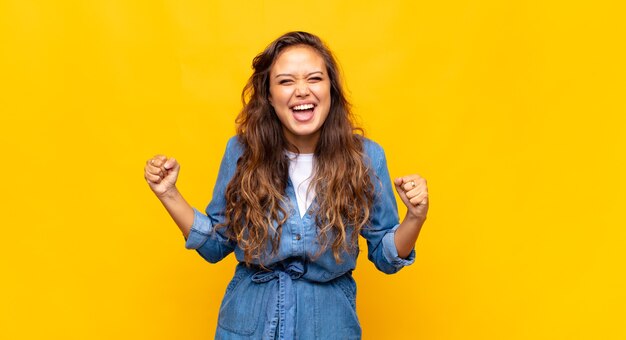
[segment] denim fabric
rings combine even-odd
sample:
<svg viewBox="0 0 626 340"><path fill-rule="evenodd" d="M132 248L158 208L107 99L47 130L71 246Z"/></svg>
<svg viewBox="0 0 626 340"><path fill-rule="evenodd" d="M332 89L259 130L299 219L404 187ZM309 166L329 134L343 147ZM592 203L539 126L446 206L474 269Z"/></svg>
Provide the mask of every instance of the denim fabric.
<svg viewBox="0 0 626 340"><path fill-rule="evenodd" d="M212 199L206 209L206 215L194 208L194 221L185 245L189 249L195 249L203 258L212 263L218 262L233 251L239 263L225 293L220 309L215 339L361 339L361 330L356 313L356 285L352 276L358 254L341 253L342 263L336 263L331 249L327 249L319 257L314 257L319 248L315 223L315 201L304 216L300 217L293 185L288 181L286 192L290 204L288 221L283 225L278 254L264 259L262 264L271 270L261 270L258 261L248 268L243 264L244 254L235 242L228 240L224 234L224 229L213 230L213 226L224 221L225 190L236 169L237 161L242 153L242 147L235 136L228 142L215 185ZM373 141L364 138L365 163L371 168L371 178L376 193L369 226L360 232L367 241L368 257L381 272L391 274L414 262L415 256L414 248L406 259L398 257L393 235L399 224L397 207L383 149Z"/></svg>

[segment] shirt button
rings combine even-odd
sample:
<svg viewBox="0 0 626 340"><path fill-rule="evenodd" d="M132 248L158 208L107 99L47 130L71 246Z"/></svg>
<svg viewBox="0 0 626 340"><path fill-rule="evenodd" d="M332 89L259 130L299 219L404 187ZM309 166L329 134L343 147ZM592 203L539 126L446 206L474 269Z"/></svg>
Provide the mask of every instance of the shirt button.
<svg viewBox="0 0 626 340"><path fill-rule="evenodd" d="M295 239L299 241L301 239L301 235L299 233L295 235Z"/></svg>

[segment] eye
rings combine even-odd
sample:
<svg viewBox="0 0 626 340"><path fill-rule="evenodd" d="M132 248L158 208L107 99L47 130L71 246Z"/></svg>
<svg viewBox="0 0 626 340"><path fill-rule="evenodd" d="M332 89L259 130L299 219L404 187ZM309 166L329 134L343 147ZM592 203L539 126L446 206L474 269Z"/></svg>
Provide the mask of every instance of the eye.
<svg viewBox="0 0 626 340"><path fill-rule="evenodd" d="M324 80L320 77L313 77L308 79L310 80L308 81L313 82L318 82Z"/></svg>
<svg viewBox="0 0 626 340"><path fill-rule="evenodd" d="M288 79L281 79L280 81L279 79L279 84L282 85L287 85L292 83L292 80Z"/></svg>

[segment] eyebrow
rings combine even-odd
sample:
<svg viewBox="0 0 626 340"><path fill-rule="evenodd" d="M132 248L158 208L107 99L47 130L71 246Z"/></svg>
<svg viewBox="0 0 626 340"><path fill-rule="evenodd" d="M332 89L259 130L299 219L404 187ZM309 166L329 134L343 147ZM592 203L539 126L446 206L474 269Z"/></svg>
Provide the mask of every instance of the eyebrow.
<svg viewBox="0 0 626 340"><path fill-rule="evenodd" d="M312 72L308 74L307 73L307 77L317 73L319 73L323 75L323 72L321 71L316 71ZM291 74L286 74L282 73L284 74L279 74L274 77L277 78L281 76L294 76Z"/></svg>

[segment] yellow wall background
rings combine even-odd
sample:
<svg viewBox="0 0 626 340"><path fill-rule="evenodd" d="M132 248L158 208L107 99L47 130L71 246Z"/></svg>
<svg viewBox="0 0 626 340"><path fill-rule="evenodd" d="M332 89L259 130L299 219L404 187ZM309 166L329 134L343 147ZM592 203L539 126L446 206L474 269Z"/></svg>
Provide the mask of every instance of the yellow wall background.
<svg viewBox="0 0 626 340"><path fill-rule="evenodd" d="M185 250L182 236L143 180L143 162L157 152L176 156L183 166L178 185L190 203L202 210L208 203L225 143L234 132L234 118L240 107L240 92L251 71L251 59L274 38L289 30L307 30L322 36L336 53L344 70L349 95L368 135L385 147L392 177L418 172L428 180L431 196L430 216L417 243L417 263L390 277L380 273L361 255L355 275L358 283L358 310L366 339L626 339L625 221L626 62L624 7L617 1L408 1L398 2L348 1L285 2L273 1L95 1L0 0L0 184L2 216L0 302L0 339L204 339L213 337L221 297L235 266L232 256L217 265L208 265L195 252Z"/></svg>

